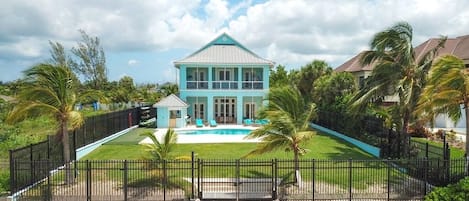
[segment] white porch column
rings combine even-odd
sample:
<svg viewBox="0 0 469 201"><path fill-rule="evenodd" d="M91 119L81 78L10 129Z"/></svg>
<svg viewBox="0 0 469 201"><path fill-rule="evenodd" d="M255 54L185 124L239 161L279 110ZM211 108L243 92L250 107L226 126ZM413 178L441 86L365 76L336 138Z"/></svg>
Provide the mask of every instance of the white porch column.
<svg viewBox="0 0 469 201"><path fill-rule="evenodd" d="M213 119L214 119L214 104L213 95L208 95L207 98L207 104L206 109L207 107L207 112L206 117L207 115L207 121L209 121Z"/></svg>
<svg viewBox="0 0 469 201"><path fill-rule="evenodd" d="M236 103L237 105L237 124L242 124L243 118L243 109L244 111L243 104L243 95L239 95L238 94Z"/></svg>
<svg viewBox="0 0 469 201"><path fill-rule="evenodd" d="M243 82L242 71L243 70L242 66L238 66L238 89L242 89L242 80Z"/></svg>
<svg viewBox="0 0 469 201"><path fill-rule="evenodd" d="M212 81L212 72L213 66L208 66L208 80L207 78L208 82L208 89L212 89L212 84L213 86Z"/></svg>

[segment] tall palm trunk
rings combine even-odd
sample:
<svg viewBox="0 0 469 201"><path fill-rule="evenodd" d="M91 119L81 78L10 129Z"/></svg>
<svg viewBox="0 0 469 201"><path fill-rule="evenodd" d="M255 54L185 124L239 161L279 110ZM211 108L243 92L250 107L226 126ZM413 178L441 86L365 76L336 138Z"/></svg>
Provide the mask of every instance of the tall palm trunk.
<svg viewBox="0 0 469 201"><path fill-rule="evenodd" d="M466 121L466 137L465 142L466 140L465 147L465 154L466 162L465 166L466 174L466 176L468 172L467 171L469 167L469 153L468 155L469 147L469 111L468 104L467 102L464 106Z"/></svg>
<svg viewBox="0 0 469 201"><path fill-rule="evenodd" d="M409 148L411 148L407 145L409 145L408 138L408 129L410 118L410 112L409 112L406 110L403 116L403 122L401 130L401 134L400 138L401 144L401 148L400 152L406 154L405 157L407 157L410 152ZM402 157L400 153L399 155Z"/></svg>
<svg viewBox="0 0 469 201"><path fill-rule="evenodd" d="M300 188L301 186L301 182L302 184L300 171L299 164L299 151L296 149L294 149L294 164L295 178L295 182Z"/></svg>
<svg viewBox="0 0 469 201"><path fill-rule="evenodd" d="M67 126L67 120L63 120L63 119L59 122L61 122L62 144L63 148L63 156L65 167L65 183L68 184L75 182L73 181L74 179L71 170L70 155L70 151L69 136Z"/></svg>
<svg viewBox="0 0 469 201"><path fill-rule="evenodd" d="M466 103L464 107L465 111L466 123L466 141L465 139L466 143L465 150L466 157L468 157L469 159L469 153L468 155L469 147L469 107L468 109L469 103Z"/></svg>

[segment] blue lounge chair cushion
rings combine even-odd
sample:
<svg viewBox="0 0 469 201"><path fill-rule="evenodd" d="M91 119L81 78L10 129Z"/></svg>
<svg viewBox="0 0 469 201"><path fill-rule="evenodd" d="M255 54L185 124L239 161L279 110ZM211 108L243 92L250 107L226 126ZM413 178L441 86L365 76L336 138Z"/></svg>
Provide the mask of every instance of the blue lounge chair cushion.
<svg viewBox="0 0 469 201"><path fill-rule="evenodd" d="M196 127L203 127L203 123L202 119L196 119L196 123L195 121L196 125Z"/></svg>
<svg viewBox="0 0 469 201"><path fill-rule="evenodd" d="M212 127L216 127L217 125L216 121L212 119L210 122L210 126Z"/></svg>

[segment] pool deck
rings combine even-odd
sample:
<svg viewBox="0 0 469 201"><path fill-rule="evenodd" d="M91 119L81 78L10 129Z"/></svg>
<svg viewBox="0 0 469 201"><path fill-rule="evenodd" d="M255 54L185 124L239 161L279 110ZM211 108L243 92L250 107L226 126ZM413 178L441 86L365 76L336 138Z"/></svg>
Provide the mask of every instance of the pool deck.
<svg viewBox="0 0 469 201"><path fill-rule="evenodd" d="M226 135L206 134L201 135L178 135L177 143L179 144L214 143L255 143L261 141L258 139L244 139L244 135ZM218 125L215 127L206 126L202 127L197 127L194 125L190 125L184 128L175 128L174 131L185 130L198 130L198 129L202 130L207 129L251 129L253 130L259 127L250 126L236 125ZM157 128L154 134L160 141L167 131L168 128ZM139 144L148 144L152 142L148 137L139 142Z"/></svg>

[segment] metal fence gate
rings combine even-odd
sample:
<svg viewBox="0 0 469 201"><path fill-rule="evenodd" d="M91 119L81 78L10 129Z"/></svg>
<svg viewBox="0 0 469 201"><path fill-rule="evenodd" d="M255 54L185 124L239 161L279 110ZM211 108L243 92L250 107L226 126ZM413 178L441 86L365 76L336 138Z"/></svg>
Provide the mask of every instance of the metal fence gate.
<svg viewBox="0 0 469 201"><path fill-rule="evenodd" d="M260 200L267 199L271 200L277 198L277 186L281 180L277 178L276 163L274 160L270 161L242 160L199 160L198 163L197 185L198 193L198 197L202 199L219 199L242 200L248 199L251 200Z"/></svg>

